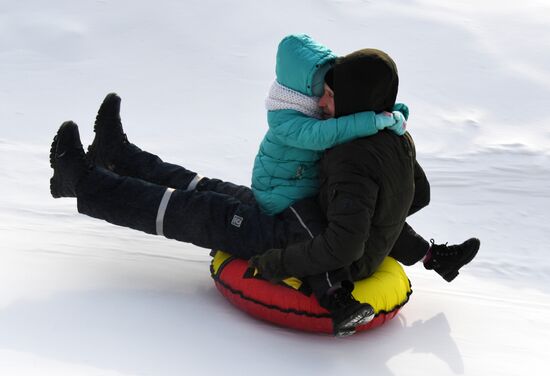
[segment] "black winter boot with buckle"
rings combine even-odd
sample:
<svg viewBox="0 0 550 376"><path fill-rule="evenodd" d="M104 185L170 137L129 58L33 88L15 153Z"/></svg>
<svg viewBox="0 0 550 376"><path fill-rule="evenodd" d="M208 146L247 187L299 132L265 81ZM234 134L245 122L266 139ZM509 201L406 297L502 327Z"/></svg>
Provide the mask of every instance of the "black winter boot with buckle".
<svg viewBox="0 0 550 376"><path fill-rule="evenodd" d="M50 164L54 172L53 176L50 180L50 188L51 194L54 198L69 197L76 197L76 188L78 183L89 170L89 168L81 142L77 125L71 121L67 121L61 125L52 143L50 151Z"/></svg>
<svg viewBox="0 0 550 376"><path fill-rule="evenodd" d="M99 109L96 118L94 126L95 137L92 143L88 148L87 159L93 165L99 166L107 169L113 171L117 153L119 153L128 143L127 137L123 130L120 115L120 110L121 98L115 93L111 93L106 96Z"/></svg>
<svg viewBox="0 0 550 376"><path fill-rule="evenodd" d="M330 312L333 323L333 335L337 337L343 337L353 335L356 331L357 326L370 322L374 317L374 309L369 303L361 303L354 298L349 288L344 286L338 288L334 291L326 294L319 304Z"/></svg>
<svg viewBox="0 0 550 376"><path fill-rule="evenodd" d="M433 239L431 239L431 246L424 260L424 267L429 270L434 270L443 277L446 281L451 282L459 273L460 268L473 260L479 250L480 244L480 240L476 238L471 238L458 245L451 245L443 244L439 245L435 244Z"/></svg>

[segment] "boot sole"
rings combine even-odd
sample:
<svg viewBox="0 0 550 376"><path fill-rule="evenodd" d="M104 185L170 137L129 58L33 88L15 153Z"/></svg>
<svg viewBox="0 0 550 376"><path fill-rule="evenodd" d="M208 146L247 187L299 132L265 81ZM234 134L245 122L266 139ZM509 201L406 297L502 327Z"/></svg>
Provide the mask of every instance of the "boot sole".
<svg viewBox="0 0 550 376"><path fill-rule="evenodd" d="M94 131L95 135L94 139L87 149L86 158L90 164L102 167L111 170L114 168L106 159L102 158L100 151L102 147L101 142L101 138L99 135L101 132L99 124L100 124L100 113L103 117L107 116L111 116L112 114L103 114L104 110L108 103L114 101L119 102L115 104L118 108L120 105L120 98L116 93L111 93L106 96L101 105L97 115L96 120L94 124Z"/></svg>
<svg viewBox="0 0 550 376"><path fill-rule="evenodd" d="M363 306L363 307L352 315L351 315L347 321L341 324L339 328L335 331L334 335L337 337L346 337L352 335L356 332L356 327L367 323L373 320L375 316L374 310L369 306Z"/></svg>
<svg viewBox="0 0 550 376"><path fill-rule="evenodd" d="M64 197L60 193L59 186L61 183L58 175L56 169L56 163L55 163L57 152L58 145L59 135L62 130L70 125L70 126L77 125L71 121L66 121L61 125L52 142L50 149L49 159L51 167L54 171L52 178L50 180L50 192L53 198L59 198Z"/></svg>
<svg viewBox="0 0 550 376"><path fill-rule="evenodd" d="M57 185L58 185L57 179L57 176L54 162L57 148L58 135L56 134L51 145L49 158L51 167L54 171L53 175L50 180L50 192L53 198L60 198L60 194L59 196Z"/></svg>

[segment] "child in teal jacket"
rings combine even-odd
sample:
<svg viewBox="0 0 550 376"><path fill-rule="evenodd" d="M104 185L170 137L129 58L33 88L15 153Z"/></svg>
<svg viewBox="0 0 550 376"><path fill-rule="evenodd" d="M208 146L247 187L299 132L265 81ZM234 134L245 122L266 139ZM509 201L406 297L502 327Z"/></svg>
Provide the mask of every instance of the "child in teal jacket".
<svg viewBox="0 0 550 376"><path fill-rule="evenodd" d="M317 103L324 92L325 75L337 57L327 48L319 44L306 35L291 35L284 38L278 46L276 66L276 80L273 84L266 100L267 116L269 128L260 146L254 165L252 179L252 189L259 205L266 213L274 215L289 207L312 236L314 236L291 206L294 202L317 194L319 189L318 174L318 163L324 150L357 138L376 134L380 129L388 128L400 135L404 134L404 116L396 110L393 114L377 114L371 111L323 120L323 113ZM305 281L312 289L320 304L330 312L335 336L353 335L356 326L373 319L374 312L371 305L357 302L351 294L353 284L346 267L319 275L307 277ZM395 106L406 113L406 105Z"/></svg>
<svg viewBox="0 0 550 376"><path fill-rule="evenodd" d="M276 61L276 80L271 87L266 103L268 124L269 128L261 144L255 160L252 176L252 189L259 204L266 213L274 215L284 210L298 200L315 195L319 188L317 164L324 150L356 138L373 135L386 127L401 135L405 132L403 125L403 115L396 111L390 116L369 111L331 119L322 120L323 114L317 103L319 98L324 93L324 75L330 68L336 57L328 48L319 44L306 35L289 35L279 43Z"/></svg>

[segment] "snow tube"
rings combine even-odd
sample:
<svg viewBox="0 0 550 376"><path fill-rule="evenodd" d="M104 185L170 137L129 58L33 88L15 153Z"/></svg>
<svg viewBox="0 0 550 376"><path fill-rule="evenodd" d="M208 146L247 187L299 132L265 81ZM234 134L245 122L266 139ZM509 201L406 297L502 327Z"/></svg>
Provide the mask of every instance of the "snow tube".
<svg viewBox="0 0 550 376"><path fill-rule="evenodd" d="M257 318L279 325L309 332L332 333L332 324L328 311L320 306L312 294L307 295L302 290L302 282L295 278L289 278L282 283L276 285L250 275L247 261L236 258L225 252L216 251L211 264L211 274L219 291L233 304L238 308ZM354 296L358 301L367 302L373 306L375 313L375 318L370 322L357 327L358 332L378 327L397 315L402 306L406 304L412 291L410 282L400 264L391 257L386 257L377 271L367 279L355 282Z"/></svg>

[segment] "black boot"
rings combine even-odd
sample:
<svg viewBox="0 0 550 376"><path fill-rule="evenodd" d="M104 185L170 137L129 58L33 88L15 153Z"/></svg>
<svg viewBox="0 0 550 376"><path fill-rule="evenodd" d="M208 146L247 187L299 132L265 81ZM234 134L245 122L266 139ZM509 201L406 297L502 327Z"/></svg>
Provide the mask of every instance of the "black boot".
<svg viewBox="0 0 550 376"><path fill-rule="evenodd" d="M105 168L112 171L115 169L115 163L117 155L128 144L128 140L123 130L120 115L120 108L121 98L115 93L110 93L105 98L98 111L94 126L95 137L92 143L88 148L87 159L91 164Z"/></svg>
<svg viewBox="0 0 550 376"><path fill-rule="evenodd" d="M76 197L76 188L79 181L86 175L89 170L84 151L81 143L77 125L71 121L67 121L61 125L52 143L50 151L50 164L54 171L53 177L50 180L50 188L51 194L54 198L67 197Z"/></svg>
<svg viewBox="0 0 550 376"><path fill-rule="evenodd" d="M430 270L432 269L442 276L446 281L451 282L459 273L459 269L471 261L476 255L480 246L480 240L476 238L471 238L458 245L451 245L443 244L439 245L435 244L433 238L431 241L431 246L424 261L425 268Z"/></svg>
<svg viewBox="0 0 550 376"><path fill-rule="evenodd" d="M356 332L356 327L369 322L374 318L374 309L369 303L361 303L354 298L349 288L343 286L332 292L326 294L324 298L320 300L320 305L325 308L330 312L333 323L333 335L337 337L342 337L352 335Z"/></svg>
<svg viewBox="0 0 550 376"><path fill-rule="evenodd" d="M177 189L190 190L195 189L196 185L201 178L194 172L177 165L165 162L155 155L142 150L128 141L121 122L120 111L121 99L116 93L109 93L98 110L94 127L95 137L88 149L87 159L92 164L114 172L119 175L133 177L152 183Z"/></svg>

